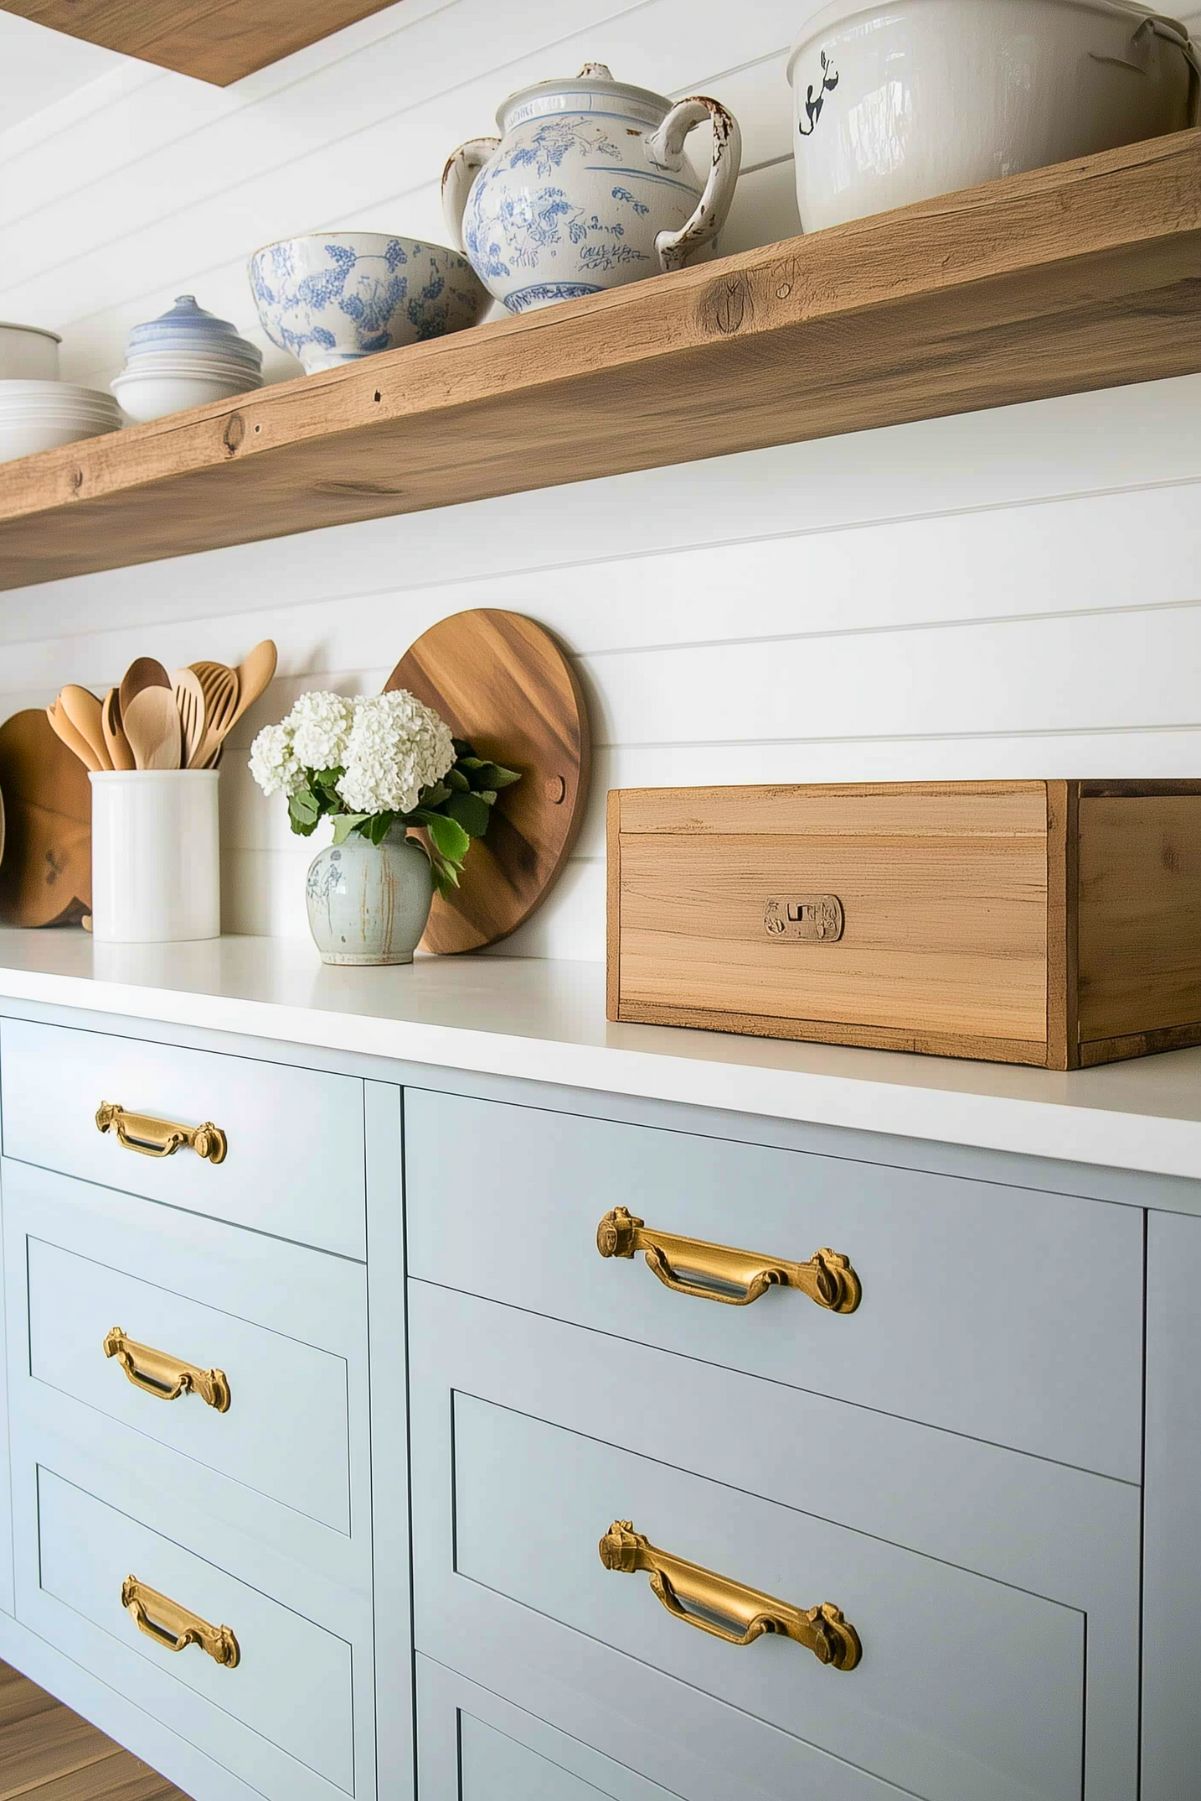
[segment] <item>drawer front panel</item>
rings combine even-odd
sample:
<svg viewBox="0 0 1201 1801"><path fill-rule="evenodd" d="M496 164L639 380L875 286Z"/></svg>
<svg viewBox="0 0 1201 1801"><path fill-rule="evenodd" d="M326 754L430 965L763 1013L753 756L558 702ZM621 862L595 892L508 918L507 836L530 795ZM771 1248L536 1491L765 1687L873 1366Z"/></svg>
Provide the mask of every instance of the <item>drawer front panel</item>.
<svg viewBox="0 0 1201 1801"><path fill-rule="evenodd" d="M350 1531L348 1382L345 1359L76 1255L44 1240L27 1239L31 1376L251 1487L345 1534ZM144 1354L143 1346L165 1352L171 1361L216 1371L214 1406L194 1387L171 1399L128 1381L121 1360L125 1357L140 1380L161 1384L160 1364ZM106 1357L114 1325L124 1328L125 1342Z"/></svg>
<svg viewBox="0 0 1201 1801"><path fill-rule="evenodd" d="M901 1047L949 1048L962 1037L1024 1061L1044 1062L1048 1012L1048 800L1044 782L883 787L623 791L611 796L609 821L611 972L614 1017L737 1027L748 1017L766 1032L835 1038L867 1029L895 1034Z"/></svg>
<svg viewBox="0 0 1201 1801"><path fill-rule="evenodd" d="M586 1745L428 1659L417 1658L419 1770L418 1787L420 1801L603 1801L681 1801L666 1790Z"/></svg>
<svg viewBox="0 0 1201 1801"><path fill-rule="evenodd" d="M3 1067L3 1142L6 1156L360 1259L365 1255L363 1083L352 1077L6 1018L0 1026ZM212 1121L227 1137L225 1160L216 1164L186 1146L163 1158L133 1153L122 1145L115 1128L102 1133L96 1125L96 1110L107 1101L132 1114L192 1128Z"/></svg>
<svg viewBox="0 0 1201 1801"><path fill-rule="evenodd" d="M1139 1210L967 1180L410 1089L406 1095L406 1170L410 1271L422 1278L787 1383L1132 1481L1140 1479L1143 1225ZM774 1258L804 1263L825 1246L847 1257L862 1285L862 1302L853 1313L834 1313L795 1288L769 1287L752 1305L730 1306L671 1291L647 1268L644 1256L599 1258L597 1223L619 1206L664 1232L762 1254L741 1268L769 1268Z"/></svg>
<svg viewBox="0 0 1201 1801"><path fill-rule="evenodd" d="M188 1738L253 1782L255 1770L235 1767L236 1748L221 1729L226 1714L338 1790L354 1793L351 1645L41 1466L37 1471L37 1547L26 1579L31 1589L19 1600L19 1616L54 1641L56 1608L64 1608L100 1632L95 1661L102 1659L107 1681L120 1686ZM224 1667L195 1643L173 1653L163 1639L179 1627L161 1601L165 1596L210 1626L231 1628L239 1649L236 1667ZM147 1605L147 1621L160 1636L141 1631L122 1602L123 1587L131 1575L154 1594Z"/></svg>
<svg viewBox="0 0 1201 1801"><path fill-rule="evenodd" d="M3 1164L6 1296L10 1316L9 1369L15 1423L43 1424L148 1483L182 1485L236 1528L285 1551L304 1567L366 1591L370 1581L367 1331L365 1266L7 1161Z"/></svg>
<svg viewBox="0 0 1201 1801"><path fill-rule="evenodd" d="M1129 1643L1138 1590L1138 1494L1133 1488L678 1359L411 1283L417 1648L541 1711L539 1663L576 1690L622 1695L622 1712L650 1715L670 1751L684 1743L729 1776L740 1760L723 1711L731 1707L768 1736L755 1752L764 1796L865 1794L840 1765L929 1801L1079 1801L1087 1747L1090 1801L1129 1801L1137 1751L1137 1648ZM857 1668L837 1671L782 1634L736 1646L692 1627L652 1591L650 1572L605 1568L597 1541L623 1519L661 1551L698 1567L667 1578L681 1607L734 1631L761 1613L833 1603L857 1629L864 1652ZM688 1795L668 1761L635 1766ZM684 1691L707 1698L698 1723Z"/></svg>
<svg viewBox="0 0 1201 1801"><path fill-rule="evenodd" d="M1080 1789L1084 1632L1079 1614L814 1519L505 1409L460 1395L455 1408L455 1523L458 1573L768 1721L816 1738L825 1748L937 1801L1013 1801L1026 1794L1075 1801ZM843 1675L821 1667L810 1651L780 1636L736 1649L690 1628L657 1602L646 1575L606 1572L596 1542L616 1518L628 1519L658 1547L800 1608L832 1600L856 1626L866 1650L860 1668ZM692 1599L678 1577L673 1585L686 1608Z"/></svg>

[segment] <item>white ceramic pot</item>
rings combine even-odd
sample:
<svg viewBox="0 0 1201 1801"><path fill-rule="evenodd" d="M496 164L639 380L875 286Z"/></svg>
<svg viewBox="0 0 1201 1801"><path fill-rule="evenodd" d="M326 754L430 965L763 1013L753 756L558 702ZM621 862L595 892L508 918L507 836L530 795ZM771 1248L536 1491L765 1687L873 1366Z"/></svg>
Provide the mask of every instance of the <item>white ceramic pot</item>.
<svg viewBox="0 0 1201 1801"><path fill-rule="evenodd" d="M885 6L828 5L807 26L789 58L798 205L803 229L811 231L1002 177L1186 127L1197 112L1198 62L1184 27L1122 0L893 0Z"/></svg>
<svg viewBox="0 0 1201 1801"><path fill-rule="evenodd" d="M520 313L677 268L714 241L727 216L738 175L742 142L737 122L721 103L700 96L673 104L661 95L614 81L606 65L589 62L574 80L545 82L511 95L496 116L503 137L471 139L452 154L443 173L444 219L487 289L513 313ZM698 182L684 156L685 139L697 125L712 123L713 149L707 176Z"/></svg>
<svg viewBox="0 0 1201 1801"><path fill-rule="evenodd" d="M220 891L218 770L92 772L92 901L93 935L98 941L150 943L208 939L220 936Z"/></svg>
<svg viewBox="0 0 1201 1801"><path fill-rule="evenodd" d="M39 380L56 381L59 371L59 335L43 328L0 322L0 379Z"/></svg>
<svg viewBox="0 0 1201 1801"><path fill-rule="evenodd" d="M306 898L310 928L323 962L335 965L388 965L409 963L426 927L433 896L433 877L428 857L417 841L407 838L403 827L395 827L383 843L375 847L358 833L319 852L307 871Z"/></svg>

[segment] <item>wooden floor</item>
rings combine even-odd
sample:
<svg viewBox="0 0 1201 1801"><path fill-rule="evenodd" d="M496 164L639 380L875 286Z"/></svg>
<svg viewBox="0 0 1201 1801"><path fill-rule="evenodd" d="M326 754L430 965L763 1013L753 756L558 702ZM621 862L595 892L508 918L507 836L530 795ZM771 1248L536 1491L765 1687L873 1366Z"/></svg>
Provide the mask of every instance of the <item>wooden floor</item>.
<svg viewBox="0 0 1201 1801"><path fill-rule="evenodd" d="M102 1801L188 1801L179 1790L12 1669L0 1663L0 1801Z"/></svg>

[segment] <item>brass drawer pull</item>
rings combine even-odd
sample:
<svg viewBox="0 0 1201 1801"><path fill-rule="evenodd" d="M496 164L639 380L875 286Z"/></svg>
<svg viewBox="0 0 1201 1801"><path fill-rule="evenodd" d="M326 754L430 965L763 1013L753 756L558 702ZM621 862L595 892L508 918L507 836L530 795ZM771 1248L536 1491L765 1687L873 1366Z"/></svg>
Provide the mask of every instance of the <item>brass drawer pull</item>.
<svg viewBox="0 0 1201 1801"><path fill-rule="evenodd" d="M156 1158L168 1157L185 1146L203 1159L217 1165L224 1160L228 1148L226 1134L210 1121L191 1127L128 1112L118 1104L102 1102L95 1116L96 1125L101 1134L113 1130L123 1149Z"/></svg>
<svg viewBox="0 0 1201 1801"><path fill-rule="evenodd" d="M814 1654L820 1662L840 1671L852 1671L860 1661L863 1650L857 1633L838 1608L826 1602L805 1611L656 1548L627 1521L615 1521L599 1543L600 1560L607 1570L629 1573L644 1571L650 1576L650 1588L662 1605L676 1618L733 1646L744 1647L766 1633L784 1634Z"/></svg>
<svg viewBox="0 0 1201 1801"><path fill-rule="evenodd" d="M150 1588L130 1574L122 1584L121 1601L140 1631L171 1652L178 1653L195 1644L217 1663L231 1669L239 1665L240 1649L234 1631L226 1625L213 1626L166 1596Z"/></svg>
<svg viewBox="0 0 1201 1801"><path fill-rule="evenodd" d="M122 1327L114 1326L102 1341L105 1357L116 1357L129 1382L156 1398L172 1401L194 1392L209 1406L220 1413L228 1412L231 1399L228 1379L223 1371L215 1368L203 1369L154 1348L127 1338Z"/></svg>
<svg viewBox="0 0 1201 1801"><path fill-rule="evenodd" d="M645 1222L619 1206L602 1217L597 1232L597 1247L601 1257L631 1258L642 1249L647 1265L665 1286L681 1293L735 1306L745 1306L759 1299L772 1286L797 1288L821 1307L846 1315L856 1310L861 1300L861 1284L846 1256L824 1247L805 1263L787 1262L646 1227Z"/></svg>

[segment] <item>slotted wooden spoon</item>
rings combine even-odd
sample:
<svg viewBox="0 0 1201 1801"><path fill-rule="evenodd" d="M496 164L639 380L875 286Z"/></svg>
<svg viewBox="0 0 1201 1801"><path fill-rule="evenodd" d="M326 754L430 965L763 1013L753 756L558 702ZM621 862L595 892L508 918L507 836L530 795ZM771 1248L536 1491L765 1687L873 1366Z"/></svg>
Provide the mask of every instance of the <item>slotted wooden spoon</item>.
<svg viewBox="0 0 1201 1801"><path fill-rule="evenodd" d="M135 767L134 757L121 725L117 690L111 687L106 693L101 704L101 723L105 744L114 770L131 772Z"/></svg>
<svg viewBox="0 0 1201 1801"><path fill-rule="evenodd" d="M205 735L207 716L207 705L204 690L199 678L193 669L180 669L172 673L172 687L181 723L183 742L181 767L194 768L196 756Z"/></svg>
<svg viewBox="0 0 1201 1801"><path fill-rule="evenodd" d="M204 736L194 756L192 766L200 768L211 767L219 754L222 742L238 703L239 685L237 673L225 664L202 660L190 666L202 686L206 707L206 722Z"/></svg>

